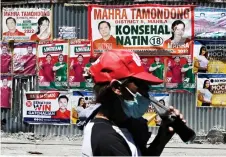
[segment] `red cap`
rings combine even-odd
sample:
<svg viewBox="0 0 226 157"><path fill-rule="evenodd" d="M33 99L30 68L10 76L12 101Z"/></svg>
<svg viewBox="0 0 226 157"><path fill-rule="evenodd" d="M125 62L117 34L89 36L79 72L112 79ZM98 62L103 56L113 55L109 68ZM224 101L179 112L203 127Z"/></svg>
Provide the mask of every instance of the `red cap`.
<svg viewBox="0 0 226 157"><path fill-rule="evenodd" d="M113 80L114 79L121 79L129 77L132 77L147 81L153 84L159 84L163 82L164 81L145 71L145 70L141 63L140 57L135 53L130 51L124 50L119 50L121 51L115 50L110 50L112 51L105 52L96 60L90 68L90 72L93 77L95 83L109 82Z"/></svg>

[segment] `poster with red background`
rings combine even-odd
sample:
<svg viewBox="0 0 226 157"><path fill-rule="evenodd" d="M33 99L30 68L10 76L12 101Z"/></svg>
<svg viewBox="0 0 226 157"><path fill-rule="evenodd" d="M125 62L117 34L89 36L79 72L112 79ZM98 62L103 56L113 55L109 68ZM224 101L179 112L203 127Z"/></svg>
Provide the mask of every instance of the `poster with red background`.
<svg viewBox="0 0 226 157"><path fill-rule="evenodd" d="M68 42L66 41L46 41L44 42L40 42L38 46L38 64L39 70L38 74L39 78L39 85L40 89L46 89L50 90L59 89L67 89L67 81L68 81L67 77L68 73L67 74L68 64Z"/></svg>
<svg viewBox="0 0 226 157"><path fill-rule="evenodd" d="M12 53L10 48L9 47L8 43L4 42L1 42L0 51L0 65L1 63L0 73L5 74L10 74L12 71Z"/></svg>
<svg viewBox="0 0 226 157"><path fill-rule="evenodd" d="M74 40L70 41L70 46L69 65L69 84L70 88L89 88L93 87L92 80L90 79L86 79L85 76L89 75L87 74L92 62L90 59L91 49L91 44L89 40L82 40L76 39L78 40Z"/></svg>
<svg viewBox="0 0 226 157"><path fill-rule="evenodd" d="M1 77L0 86L0 91L1 89L0 94L1 103L0 106L2 108L11 108L12 100L12 76L10 75L2 75L1 73L0 79Z"/></svg>
<svg viewBox="0 0 226 157"><path fill-rule="evenodd" d="M36 73L36 61L37 57L36 56L37 44L34 42L16 42L15 44L14 42L13 59L13 72L14 74L25 75L35 75Z"/></svg>

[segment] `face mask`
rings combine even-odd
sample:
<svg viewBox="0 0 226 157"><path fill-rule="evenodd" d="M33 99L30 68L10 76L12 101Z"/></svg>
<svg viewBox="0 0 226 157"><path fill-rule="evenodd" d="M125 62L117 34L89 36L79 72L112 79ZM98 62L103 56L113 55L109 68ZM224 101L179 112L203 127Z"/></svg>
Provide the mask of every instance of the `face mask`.
<svg viewBox="0 0 226 157"><path fill-rule="evenodd" d="M122 106L123 110L128 117L139 118L143 116L146 111L147 111L150 104L150 100L143 96L138 92L135 94L131 92L127 87L126 89L134 96L134 100L130 101L132 100L127 101L129 100L124 100L124 104Z"/></svg>

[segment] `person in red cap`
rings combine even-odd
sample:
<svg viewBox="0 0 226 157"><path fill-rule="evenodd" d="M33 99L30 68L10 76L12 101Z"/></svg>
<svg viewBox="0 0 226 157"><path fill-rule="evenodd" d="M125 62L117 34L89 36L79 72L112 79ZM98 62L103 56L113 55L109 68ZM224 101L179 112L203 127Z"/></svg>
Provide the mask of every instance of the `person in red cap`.
<svg viewBox="0 0 226 157"><path fill-rule="evenodd" d="M162 152L165 146L174 134L174 129L168 125L170 124L163 120L157 135L151 144L147 148L147 143L151 135L148 131L147 120L141 117L148 109L150 102L148 91L149 91L148 84L159 84L163 82L162 80L145 71L140 59L136 53L124 50L122 51L111 50L106 53L103 53L92 65L89 70L91 76L95 84L94 87L94 91L96 98L96 103L101 105L88 117L88 122L84 127L84 136L82 148L82 156L159 156ZM175 113L184 122L182 114L177 110L171 107L169 111Z"/></svg>

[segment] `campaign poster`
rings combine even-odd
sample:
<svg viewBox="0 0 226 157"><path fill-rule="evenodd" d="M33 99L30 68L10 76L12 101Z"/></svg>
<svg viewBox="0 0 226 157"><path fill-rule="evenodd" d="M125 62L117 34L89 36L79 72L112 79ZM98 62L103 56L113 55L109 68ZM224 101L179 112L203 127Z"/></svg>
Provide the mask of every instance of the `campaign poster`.
<svg viewBox="0 0 226 157"><path fill-rule="evenodd" d="M39 70L38 74L39 78L39 85L40 89L60 89L64 90L67 89L67 84L68 78L67 74L68 66L68 42L64 41L50 41L46 42L40 42L38 45L38 64Z"/></svg>
<svg viewBox="0 0 226 157"><path fill-rule="evenodd" d="M101 53L113 49L127 49L132 50L136 52L140 55L163 55L192 54L193 44L192 40L194 35L194 7L189 5L183 6L173 6L150 4L145 4L141 5L119 6L94 5L90 5L88 9L89 23L89 37L92 41L93 53Z"/></svg>
<svg viewBox="0 0 226 157"><path fill-rule="evenodd" d="M199 41L195 41L194 50L194 64L193 72L196 73L222 73L226 74L226 40L218 40L220 41L212 40L197 40Z"/></svg>
<svg viewBox="0 0 226 157"><path fill-rule="evenodd" d="M91 50L91 46L90 41L84 40L74 40L70 41L70 47L69 66L69 87L71 88L84 89L88 89L93 87L93 83L91 78L86 78L87 75L88 77L88 72L90 67L94 61L90 56Z"/></svg>
<svg viewBox="0 0 226 157"><path fill-rule="evenodd" d="M147 112L143 115L144 118L148 120L148 125L149 127L153 127L160 126L161 122L161 118L160 117L155 110L152 104L150 104L150 105ZM169 106L169 94L167 93L149 93L150 96L152 96L161 103L161 104L165 106Z"/></svg>
<svg viewBox="0 0 226 157"><path fill-rule="evenodd" d="M89 91L72 91L71 102L71 124L76 124L78 121L80 116L80 119L84 117L85 119L84 115L85 116L83 111L87 108L92 106L96 104L95 101L94 95L93 92Z"/></svg>
<svg viewBox="0 0 226 157"><path fill-rule="evenodd" d="M12 79L13 77L9 75L7 75L1 74L0 77L1 78L0 85L1 92L0 93L1 104L0 105L1 108L11 108L12 100Z"/></svg>
<svg viewBox="0 0 226 157"><path fill-rule="evenodd" d="M165 79L165 72L166 68L165 63L165 57L161 56L143 56L139 57L141 58L141 63L144 68L146 72L150 73L162 80L164 81ZM152 90L164 90L164 83L157 85L151 85L150 88Z"/></svg>
<svg viewBox="0 0 226 157"><path fill-rule="evenodd" d="M195 30L195 37L198 38L212 38L225 37L226 35L226 9L224 8L210 8L200 7L196 7L195 10L195 26L194 24Z"/></svg>
<svg viewBox="0 0 226 157"><path fill-rule="evenodd" d="M196 87L196 79L192 69L193 69L193 64L192 57L190 56L170 56L172 57L167 57L167 64L166 77L165 81L166 83L166 88L169 90L178 90L178 91L182 90L194 91L194 90Z"/></svg>
<svg viewBox="0 0 226 157"><path fill-rule="evenodd" d="M226 107L226 74L204 74L198 73L197 76L197 86L196 105L198 107Z"/></svg>
<svg viewBox="0 0 226 157"><path fill-rule="evenodd" d="M77 31L76 27L73 27L64 26L57 28L59 29L58 32L58 37L62 39L73 39L77 38Z"/></svg>
<svg viewBox="0 0 226 157"><path fill-rule="evenodd" d="M0 58L1 62L0 60L1 65L0 72L2 74L8 74L12 73L12 53L10 48L9 47L8 43L4 42L1 42L0 53Z"/></svg>
<svg viewBox="0 0 226 157"><path fill-rule="evenodd" d="M13 72L14 74L23 75L36 75L36 58L37 60L36 54L37 46L36 42L16 42L14 43L13 60Z"/></svg>
<svg viewBox="0 0 226 157"><path fill-rule="evenodd" d="M46 92L34 91L30 91L32 92L27 92L24 94L23 113L23 118L24 122L38 124L44 123L59 124L70 124L70 119L71 109L70 102L71 100L70 95L68 92L58 91L50 91Z"/></svg>
<svg viewBox="0 0 226 157"><path fill-rule="evenodd" d="M14 40L25 41L23 40L29 41L27 40L35 41L51 39L51 27L52 23L51 18L51 9L49 8L14 8L10 7L12 8L3 8L2 17L2 29L3 35L2 33L3 40Z"/></svg>

